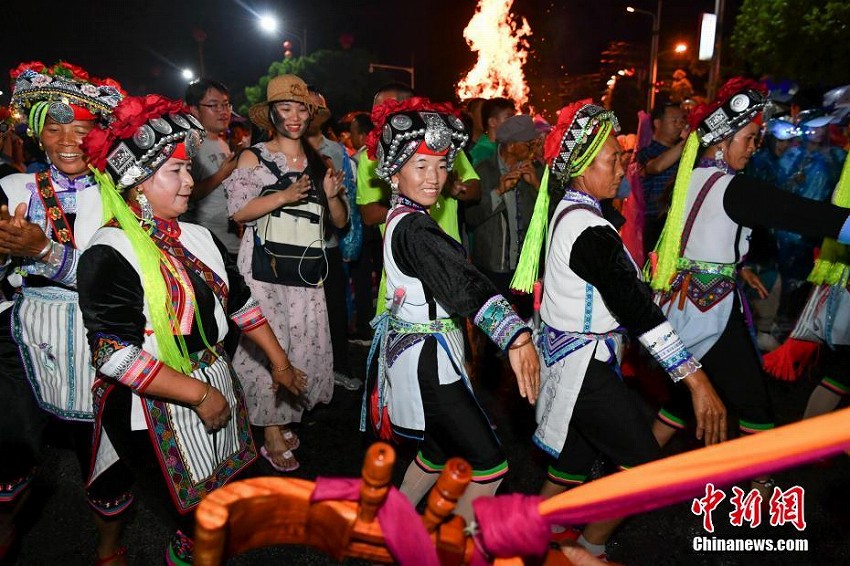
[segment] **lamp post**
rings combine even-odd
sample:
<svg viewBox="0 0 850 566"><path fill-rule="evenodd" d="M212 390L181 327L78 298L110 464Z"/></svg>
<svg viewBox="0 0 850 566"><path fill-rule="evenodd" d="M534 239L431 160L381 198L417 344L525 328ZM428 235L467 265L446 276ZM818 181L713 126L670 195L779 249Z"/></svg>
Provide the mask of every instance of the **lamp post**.
<svg viewBox="0 0 850 566"><path fill-rule="evenodd" d="M407 72L410 76L410 85L411 89L415 89L415 68L412 66L408 67L391 65L380 64L370 63L369 68L369 73L373 73L375 69L381 69L398 70Z"/></svg>
<svg viewBox="0 0 850 566"><path fill-rule="evenodd" d="M651 112L654 105L655 97L655 85L657 81L657 73L658 53L660 30L660 21L662 5L662 0L657 0L656 12L652 12L630 6L626 7L627 12L646 15L652 18L652 30L650 60L650 68L649 85L647 97L647 112Z"/></svg>
<svg viewBox="0 0 850 566"><path fill-rule="evenodd" d="M280 26L278 20L273 16L268 14L258 17L258 25L262 31L270 35L275 34L278 30ZM305 56L307 52L307 31L305 27L303 30L302 35L286 29L282 29L282 30L286 36L290 36L298 41L301 47L301 55ZM287 47L286 51L289 51Z"/></svg>
<svg viewBox="0 0 850 566"><path fill-rule="evenodd" d="M287 30L285 31L285 35L294 39L299 42L301 52L301 56L305 56L307 52L306 51L306 43L307 31L304 27L301 35L294 32ZM288 38L284 43L285 51L289 51L291 56L291 52L286 45L288 42Z"/></svg>
<svg viewBox="0 0 850 566"><path fill-rule="evenodd" d="M713 55L709 72L708 96L710 100L714 98L717 88L720 76L720 71L723 24L725 5L724 0L715 0L716 28L715 27L714 48Z"/></svg>
<svg viewBox="0 0 850 566"><path fill-rule="evenodd" d="M197 28L192 31L192 35L198 46L199 61L200 77L205 77L205 67L204 52L203 47L205 42L207 38L207 35L205 31L199 28Z"/></svg>

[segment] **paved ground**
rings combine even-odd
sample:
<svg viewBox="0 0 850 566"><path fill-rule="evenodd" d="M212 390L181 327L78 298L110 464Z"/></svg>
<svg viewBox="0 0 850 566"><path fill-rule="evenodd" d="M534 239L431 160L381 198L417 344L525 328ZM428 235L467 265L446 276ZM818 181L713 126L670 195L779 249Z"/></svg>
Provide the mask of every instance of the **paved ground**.
<svg viewBox="0 0 850 566"><path fill-rule="evenodd" d="M754 530L731 526L725 518L730 508L725 501L715 514L716 537L808 539L808 552L792 553L698 553L692 550L692 537L704 535L700 519L692 514L685 503L633 518L627 521L609 542L609 557L618 562L639 565L690 564L699 565L778 564L850 564L850 458L843 455L821 466L811 466L775 474L778 484L785 489L797 484L806 488L805 513L808 528L800 534L792 527L771 527L765 524ZM33 565L61 564L68 566L92 564L95 532L79 484L79 470L71 452L54 446L36 482L26 517L20 547L8 564ZM310 479L320 475L358 476L366 440L357 432L360 395L337 388L333 402L308 414L298 431L303 444L296 454L303 465L293 476ZM528 441L533 427L533 412L513 395L508 380L491 378L492 382L481 388L484 403L492 415L512 467L501 491L536 493L542 482L546 462ZM124 538L129 550L130 563L136 565L162 565L162 550L172 529L140 499ZM308 549L296 548L263 549L230 561L237 566L276 564L334 564L330 560ZM771 387L780 423L788 423L800 416L813 383L785 384L772 383ZM356 368L362 368L365 350L353 347L352 356ZM255 473L268 476L275 472L262 460ZM401 457L396 472L398 481L409 460ZM671 449L683 449L681 443Z"/></svg>

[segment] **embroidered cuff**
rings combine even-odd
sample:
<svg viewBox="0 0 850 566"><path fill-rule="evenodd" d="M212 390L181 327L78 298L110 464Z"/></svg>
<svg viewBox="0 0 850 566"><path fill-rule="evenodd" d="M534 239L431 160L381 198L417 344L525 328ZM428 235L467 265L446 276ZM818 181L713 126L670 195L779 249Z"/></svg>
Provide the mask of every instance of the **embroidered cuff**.
<svg viewBox="0 0 850 566"><path fill-rule="evenodd" d="M234 322L244 333L255 329L267 323L267 319L263 314L257 300L251 297L244 306L231 315L231 318Z"/></svg>
<svg viewBox="0 0 850 566"><path fill-rule="evenodd" d="M519 333L531 330L515 312L512 307L502 295L495 295L489 299L474 317L474 321L501 350L506 350Z"/></svg>
<svg viewBox="0 0 850 566"><path fill-rule="evenodd" d="M837 238L840 243L846 244L850 244L850 215L848 215Z"/></svg>
<svg viewBox="0 0 850 566"><path fill-rule="evenodd" d="M689 353L669 322L666 321L639 337L639 341L651 354L668 374L675 383L691 374L701 367L700 363Z"/></svg>
<svg viewBox="0 0 850 566"><path fill-rule="evenodd" d="M92 350L93 366L103 375L113 379L141 394L160 371L163 364L149 353L143 350L138 346L127 343L114 336L98 335Z"/></svg>

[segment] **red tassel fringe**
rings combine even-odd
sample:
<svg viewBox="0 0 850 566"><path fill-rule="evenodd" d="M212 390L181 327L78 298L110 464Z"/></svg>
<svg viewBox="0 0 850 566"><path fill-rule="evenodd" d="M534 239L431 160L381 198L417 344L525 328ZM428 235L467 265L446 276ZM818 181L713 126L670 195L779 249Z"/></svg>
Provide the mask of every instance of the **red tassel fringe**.
<svg viewBox="0 0 850 566"><path fill-rule="evenodd" d="M763 367L770 375L779 380L786 381L796 381L813 366L817 358L817 353L820 346L814 342L789 338L779 348L763 356Z"/></svg>

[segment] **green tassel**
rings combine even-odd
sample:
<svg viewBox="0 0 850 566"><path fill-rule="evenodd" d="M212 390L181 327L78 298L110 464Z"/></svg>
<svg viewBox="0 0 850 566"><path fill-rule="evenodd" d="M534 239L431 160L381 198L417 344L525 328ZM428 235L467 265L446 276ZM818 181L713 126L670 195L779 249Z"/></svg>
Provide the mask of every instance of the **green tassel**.
<svg viewBox="0 0 850 566"><path fill-rule="evenodd" d="M168 290L160 269L162 262L167 262L161 250L139 224L139 219L132 211L114 185L109 175L92 168L102 196L105 222L115 218L130 241L140 263L140 268L145 296L158 350L157 358L169 367L188 375L192 370L185 341L179 331L175 333L172 327L172 322L177 320Z"/></svg>
<svg viewBox="0 0 850 566"><path fill-rule="evenodd" d="M839 243L834 238L824 238L819 255L812 270L807 279L815 285L829 284L834 285L847 281L848 266L850 266L850 247ZM845 158L841 175L832 197L833 204L846 208L850 208L850 158Z"/></svg>
<svg viewBox="0 0 850 566"><path fill-rule="evenodd" d="M693 164L699 148L699 141L694 131L689 136L683 150L675 181L670 209L661 235L654 249L657 259L657 264L649 275L652 289L656 291L668 291L676 271L685 219L685 209L688 191L693 170Z"/></svg>
<svg viewBox="0 0 850 566"><path fill-rule="evenodd" d="M550 172L547 166L542 177L532 216L525 238L514 276L511 282L511 288L524 293L530 293L538 277L540 254L544 241L547 235L549 199L548 182Z"/></svg>

